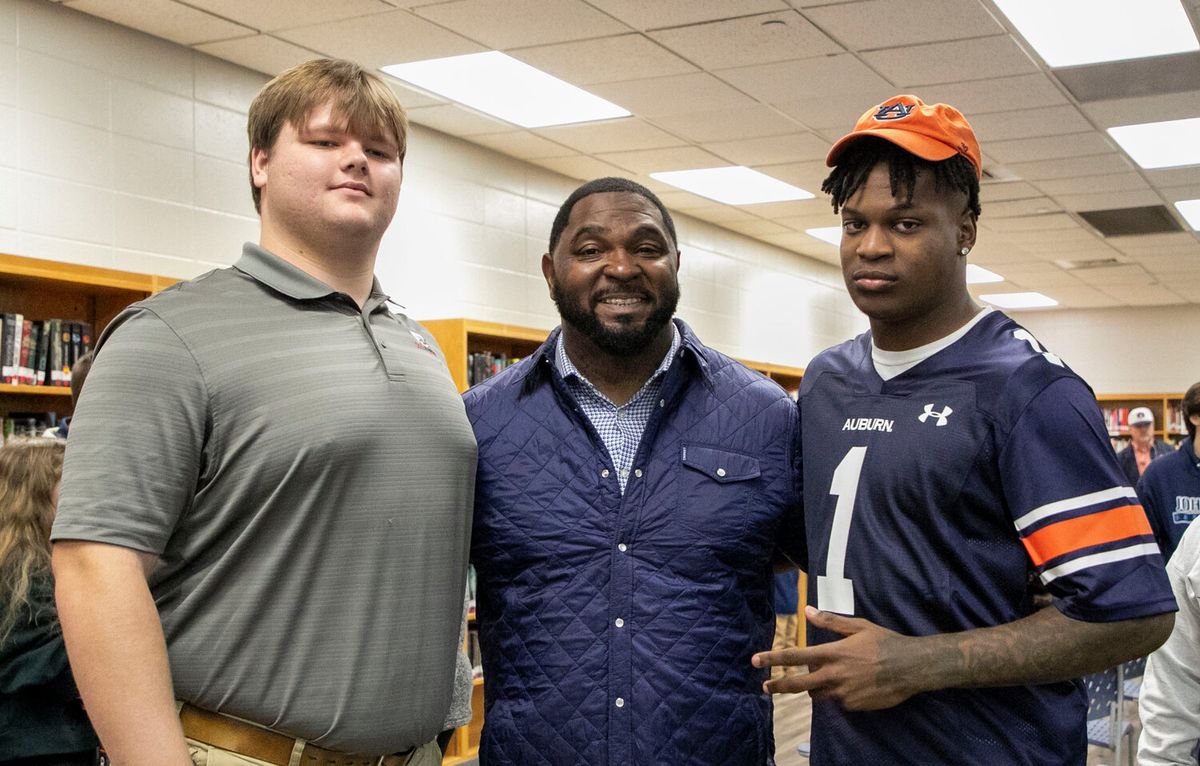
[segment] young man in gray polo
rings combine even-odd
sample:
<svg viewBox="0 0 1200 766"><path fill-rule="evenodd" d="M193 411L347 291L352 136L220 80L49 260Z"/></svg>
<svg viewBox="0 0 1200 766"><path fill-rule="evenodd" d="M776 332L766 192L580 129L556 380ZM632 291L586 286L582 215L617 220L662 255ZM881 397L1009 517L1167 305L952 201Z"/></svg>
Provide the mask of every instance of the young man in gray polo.
<svg viewBox="0 0 1200 766"><path fill-rule="evenodd" d="M106 328L72 430L53 539L57 597L68 650L87 709L113 760L123 766L209 764L427 764L441 761L435 739L447 719L460 627L476 447L463 407L434 342L417 323L390 311L373 273L379 243L396 210L407 133L404 111L384 83L348 61L317 60L289 70L265 86L249 109L250 177L262 225L259 245L247 244L239 261L131 306Z"/></svg>

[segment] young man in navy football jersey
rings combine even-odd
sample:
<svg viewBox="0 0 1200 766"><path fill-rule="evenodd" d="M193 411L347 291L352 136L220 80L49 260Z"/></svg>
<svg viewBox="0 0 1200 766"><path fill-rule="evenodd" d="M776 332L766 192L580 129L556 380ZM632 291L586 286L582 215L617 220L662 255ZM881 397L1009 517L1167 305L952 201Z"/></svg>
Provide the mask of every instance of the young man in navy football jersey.
<svg viewBox="0 0 1200 766"><path fill-rule="evenodd" d="M810 673L767 682L768 692L809 692L813 698L813 764L1084 764L1086 696L1075 678L1154 650L1170 634L1175 603L1147 518L1118 466L1090 388L1061 361L1007 315L975 305L965 285L966 256L976 242L981 154L972 130L958 110L905 95L890 99L865 113L852 132L833 145L826 162L835 168L823 186L842 216L841 262L850 297L870 319L870 332L819 355L807 369L801 392L802 470L808 551L810 647L756 655L755 665L806 665ZM1036 589L1048 591L1054 604L1039 609L1033 598Z"/></svg>

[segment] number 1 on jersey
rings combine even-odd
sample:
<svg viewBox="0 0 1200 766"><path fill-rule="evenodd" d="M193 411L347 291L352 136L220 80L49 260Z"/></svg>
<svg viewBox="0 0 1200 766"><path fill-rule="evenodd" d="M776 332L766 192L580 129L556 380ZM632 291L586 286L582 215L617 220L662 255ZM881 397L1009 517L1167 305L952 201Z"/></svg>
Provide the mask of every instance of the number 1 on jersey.
<svg viewBox="0 0 1200 766"><path fill-rule="evenodd" d="M837 498L827 551L826 574L818 577L817 586L817 608L846 615L854 615L853 581L844 577L846 552L859 481L867 448L863 445L851 448L835 469L829 493Z"/></svg>

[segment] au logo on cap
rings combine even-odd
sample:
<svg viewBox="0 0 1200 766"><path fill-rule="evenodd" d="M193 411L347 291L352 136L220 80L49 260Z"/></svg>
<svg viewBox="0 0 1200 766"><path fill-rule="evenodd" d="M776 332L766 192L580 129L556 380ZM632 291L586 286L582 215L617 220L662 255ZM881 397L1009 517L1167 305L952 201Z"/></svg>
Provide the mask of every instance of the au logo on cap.
<svg viewBox="0 0 1200 766"><path fill-rule="evenodd" d="M881 121L899 120L907 117L916 106L915 104L905 104L897 101L897 103L881 105L874 116L874 120Z"/></svg>

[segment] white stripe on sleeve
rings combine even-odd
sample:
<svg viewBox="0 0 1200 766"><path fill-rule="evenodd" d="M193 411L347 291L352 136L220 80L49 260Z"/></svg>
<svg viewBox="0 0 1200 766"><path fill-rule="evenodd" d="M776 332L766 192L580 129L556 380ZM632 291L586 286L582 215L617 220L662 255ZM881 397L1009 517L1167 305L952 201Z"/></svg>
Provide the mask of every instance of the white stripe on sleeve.
<svg viewBox="0 0 1200 766"><path fill-rule="evenodd" d="M1053 515L1116 499L1127 498L1139 502L1135 491L1129 486L1119 486L1049 503L1034 509L1015 520L1014 524L1018 531L1022 531L1029 526L1043 519Z"/></svg>
<svg viewBox="0 0 1200 766"><path fill-rule="evenodd" d="M1160 550L1157 543L1144 543L1085 556L1064 563L1043 572L1040 577L1044 584L1048 584L1058 577L1071 574L1084 569L1109 563L1143 556L1160 555Z"/></svg>

